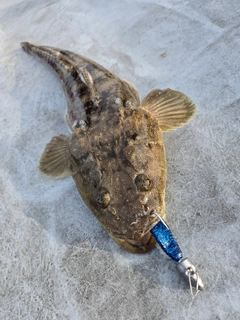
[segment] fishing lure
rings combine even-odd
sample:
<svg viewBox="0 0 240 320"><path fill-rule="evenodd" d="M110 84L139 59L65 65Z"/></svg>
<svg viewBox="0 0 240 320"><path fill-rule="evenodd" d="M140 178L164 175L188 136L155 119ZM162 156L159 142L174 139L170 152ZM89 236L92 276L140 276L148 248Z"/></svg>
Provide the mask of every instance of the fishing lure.
<svg viewBox="0 0 240 320"><path fill-rule="evenodd" d="M188 280L192 296L195 296L199 291L204 289L204 285L202 280L197 272L195 267L188 258L183 258L182 252L169 227L163 219L156 213L155 214L159 217L160 221L151 230L152 235L153 235L157 242L165 253L173 260L177 262L177 268L180 273L184 278ZM196 290L196 294L193 293L193 288L197 289Z"/></svg>

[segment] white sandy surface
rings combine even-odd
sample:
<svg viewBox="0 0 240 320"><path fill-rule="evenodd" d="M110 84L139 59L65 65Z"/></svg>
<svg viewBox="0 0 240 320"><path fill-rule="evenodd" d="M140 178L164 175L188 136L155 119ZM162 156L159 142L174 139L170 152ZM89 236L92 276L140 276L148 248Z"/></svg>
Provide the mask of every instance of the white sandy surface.
<svg viewBox="0 0 240 320"><path fill-rule="evenodd" d="M240 258L240 171L239 167L240 151L239 143L240 137L240 0L205 1L167 0L153 1L149 0L113 1L107 0L73 1L27 0L1 0L0 7L0 250L0 319L7 320L24 319L68 319L72 320L117 319L145 320L160 319L233 320L240 319ZM69 134L64 119L66 100L60 82L53 72L37 60L25 54L20 47L20 41L63 48L90 57L121 77L133 82L139 90L142 98L153 88L170 88L182 91L191 97L198 105L198 114L189 125L164 135L168 162L168 178L166 194L167 220L183 251L195 264L205 284L205 290L192 300L187 284L177 273L174 262L157 249L145 255L135 255L125 252L117 246L83 203L71 178L53 181L38 173L38 161L45 146L55 134Z"/></svg>

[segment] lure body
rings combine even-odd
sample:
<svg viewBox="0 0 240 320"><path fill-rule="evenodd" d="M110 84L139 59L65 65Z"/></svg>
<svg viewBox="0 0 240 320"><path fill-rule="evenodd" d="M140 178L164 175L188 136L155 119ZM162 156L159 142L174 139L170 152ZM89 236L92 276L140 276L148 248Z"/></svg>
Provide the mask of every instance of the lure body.
<svg viewBox="0 0 240 320"><path fill-rule="evenodd" d="M157 242L166 254L172 259L177 262L181 261L183 257L182 252L181 250L165 222L162 220L160 221L151 230L151 234L152 233Z"/></svg>
<svg viewBox="0 0 240 320"><path fill-rule="evenodd" d="M136 88L128 82L119 78L101 66L91 60L67 51L49 47L35 46L25 42L21 44L25 51L40 58L53 68L60 78L68 99L68 106L66 114L66 121L71 133L70 137L60 135L53 138L47 145L41 158L39 167L42 172L53 177L72 176L84 201L111 236L120 246L129 251L139 253L147 252L155 246L156 242L150 231L159 221L158 216L153 212L157 212L160 217L165 218L165 208L166 162L164 145L162 133L182 126L188 122L195 112L196 108L194 104L188 97L181 93L170 89L163 90L157 89L151 91L142 102Z"/></svg>
<svg viewBox="0 0 240 320"><path fill-rule="evenodd" d="M199 291L204 289L204 285L202 280L191 261L187 258L183 258L182 252L177 242L173 236L168 226L164 220L159 216L160 220L151 230L152 235L153 235L157 242L166 254L173 260L177 262L177 268L181 275L187 280L188 280L192 296L195 297ZM197 290L193 295L193 288Z"/></svg>

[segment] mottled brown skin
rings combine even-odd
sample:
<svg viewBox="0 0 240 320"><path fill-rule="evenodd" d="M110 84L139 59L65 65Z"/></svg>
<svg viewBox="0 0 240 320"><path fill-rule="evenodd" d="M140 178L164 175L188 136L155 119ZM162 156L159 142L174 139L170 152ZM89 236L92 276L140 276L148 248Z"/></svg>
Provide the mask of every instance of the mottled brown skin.
<svg viewBox="0 0 240 320"><path fill-rule="evenodd" d="M73 176L79 191L84 201L113 238L121 245L131 251L144 252L154 246L155 242L148 231L158 222L157 216L152 211L154 210L164 216L165 212L164 201L164 194L166 178L165 153L160 131L156 122L145 112L129 106L117 125L105 127L99 134L99 127L93 126L89 129L91 133L88 138L80 128L75 130L69 145L70 156L68 161L72 163L73 157L79 169ZM141 175L147 176L148 182L145 187L135 179ZM149 127L156 128L155 132ZM147 243L141 243L147 239ZM141 239L146 234L145 238Z"/></svg>
<svg viewBox="0 0 240 320"><path fill-rule="evenodd" d="M50 142L47 146L40 162L40 170L49 175L60 176L61 171L53 173L53 168L49 169L47 154L52 152L53 144L59 140L63 139L66 146L67 171L71 174L84 201L111 236L120 246L129 251L139 253L147 252L155 246L155 241L149 231L160 220L154 212L165 218L165 202L166 166L165 153L161 129L155 117L145 109L141 108L139 95L135 88L129 83L120 79L96 63L81 56L65 51L48 47L37 47L27 43L22 43L23 50L39 57L50 65L60 77L69 101L66 118L69 128L72 132L71 138L63 137L56 137L54 142Z"/></svg>

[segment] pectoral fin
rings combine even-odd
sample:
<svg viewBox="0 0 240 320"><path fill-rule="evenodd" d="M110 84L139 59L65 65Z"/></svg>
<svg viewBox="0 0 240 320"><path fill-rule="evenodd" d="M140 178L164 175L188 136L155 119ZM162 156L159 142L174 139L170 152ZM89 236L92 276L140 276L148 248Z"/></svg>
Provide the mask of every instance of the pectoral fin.
<svg viewBox="0 0 240 320"><path fill-rule="evenodd" d="M68 147L69 137L63 135L59 135L52 138L52 140L47 144L43 153L40 160L39 167L40 171L45 174L51 177L56 178L62 178L68 175L71 175L72 173L68 159Z"/></svg>
<svg viewBox="0 0 240 320"><path fill-rule="evenodd" d="M162 90L158 89L154 89L146 96L142 102L141 107L147 110L154 115L158 121L162 131L166 131L173 130L186 124L192 118L196 111L196 107L193 101L183 93L169 89Z"/></svg>

